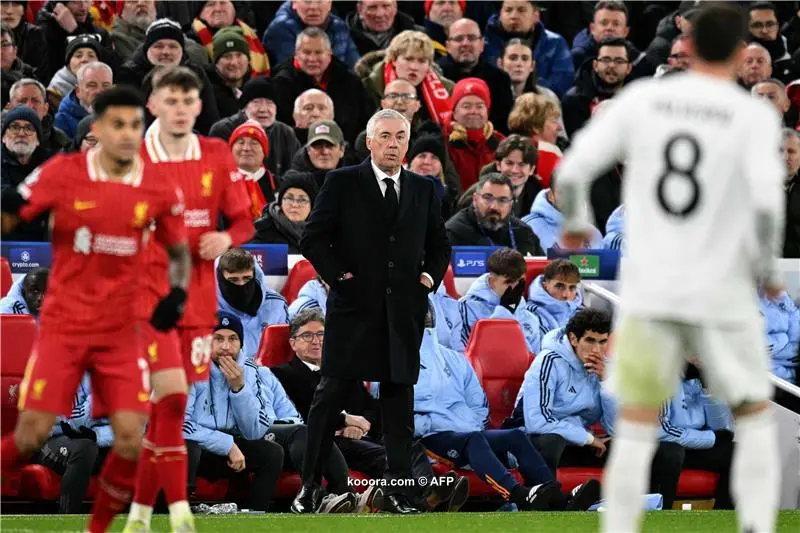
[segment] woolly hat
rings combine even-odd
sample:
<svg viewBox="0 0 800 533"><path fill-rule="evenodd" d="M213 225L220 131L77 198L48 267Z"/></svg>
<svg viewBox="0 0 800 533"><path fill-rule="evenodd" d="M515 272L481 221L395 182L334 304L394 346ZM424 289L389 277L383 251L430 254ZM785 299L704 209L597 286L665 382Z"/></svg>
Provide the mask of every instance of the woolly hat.
<svg viewBox="0 0 800 533"><path fill-rule="evenodd" d="M422 153L429 152L436 156L442 164L444 166L446 155L446 150L444 141L441 135L427 134L428 133L419 135L409 150L407 155L407 159L409 163L413 161L416 156Z"/></svg>
<svg viewBox="0 0 800 533"><path fill-rule="evenodd" d="M95 53L98 58L100 58L101 51L100 36L96 34L81 34L72 39L67 43L65 59L66 66L68 66L72 56L81 48L91 48Z"/></svg>
<svg viewBox="0 0 800 533"><path fill-rule="evenodd" d="M222 329L227 329L233 331L238 335L241 344L243 347L244 339L244 329L241 320L233 314L221 311L217 313L218 315L218 320L216 325L214 326L213 331L215 332Z"/></svg>
<svg viewBox="0 0 800 533"><path fill-rule="evenodd" d="M147 29L143 48L145 55L150 47L158 41L166 39L177 41L183 49L184 45L184 36L182 31L180 25L169 19L164 18L153 21Z"/></svg>
<svg viewBox="0 0 800 533"><path fill-rule="evenodd" d="M456 83L453 89L451 97L451 110L453 110L461 99L466 96L476 96L483 100L487 108L491 109L491 100L490 91L485 81L479 78L472 77L465 78Z"/></svg>
<svg viewBox="0 0 800 533"><path fill-rule="evenodd" d="M312 207L314 203L317 192L317 187L312 173L290 170L282 176L277 199L279 206L282 201L284 194L291 188L295 188L303 190L309 197Z"/></svg>
<svg viewBox="0 0 800 533"><path fill-rule="evenodd" d="M229 147L233 147L234 143L241 137L250 137L256 139L261 146L264 153L264 159L266 159L269 154L269 142L265 132L261 125L257 122L253 120L247 120L236 128L232 133L229 139Z"/></svg>
<svg viewBox="0 0 800 533"><path fill-rule="evenodd" d="M426 18L429 14L433 3L433 0L425 0L424 5L424 10ZM466 0L459 0L459 3L461 10L462 17L465 15L466 5Z"/></svg>
<svg viewBox="0 0 800 533"><path fill-rule="evenodd" d="M260 76L249 80L242 86L242 93L239 99L239 103L240 109L244 109L252 100L260 98L265 98L275 103L277 102L277 92L271 79L263 76Z"/></svg>
<svg viewBox="0 0 800 533"><path fill-rule="evenodd" d="M217 31L212 40L213 52L213 59L215 64L226 52L237 51L242 53L249 58L250 48L240 27L227 27Z"/></svg>
<svg viewBox="0 0 800 533"><path fill-rule="evenodd" d="M35 129L37 134L37 138L41 143L42 137L42 128L41 121L35 111L29 107L23 105L19 105L2 115L2 130L0 133L0 137L5 135L6 131L11 124L16 121L28 121Z"/></svg>
<svg viewBox="0 0 800 533"><path fill-rule="evenodd" d="M96 119L95 114L88 114L77 124L75 136L73 140L73 150L79 153L82 142L89 133L92 125Z"/></svg>

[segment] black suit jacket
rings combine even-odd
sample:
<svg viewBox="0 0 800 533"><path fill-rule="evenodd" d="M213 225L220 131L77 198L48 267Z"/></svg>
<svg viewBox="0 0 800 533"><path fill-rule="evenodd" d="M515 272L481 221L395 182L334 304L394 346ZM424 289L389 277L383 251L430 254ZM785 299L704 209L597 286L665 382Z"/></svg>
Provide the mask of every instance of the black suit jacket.
<svg viewBox="0 0 800 533"><path fill-rule="evenodd" d="M287 363L271 368L273 373L283 385L284 389L302 417L307 421L315 390L321 378L320 372L314 372L296 356ZM362 416L370 422L371 428L368 435L370 440L381 440L380 421L378 402L372 398L364 387L358 387L344 399L343 408L349 414ZM343 418L339 423L339 428L345 424Z"/></svg>
<svg viewBox="0 0 800 533"><path fill-rule="evenodd" d="M419 371L419 352L428 304L428 289L420 283L420 275L425 271L434 279L434 290L441 281L449 263L450 249L440 212L440 206L432 181L405 170L401 170L399 206L395 219L389 222L384 206L384 199L368 158L358 166L346 167L329 172L309 218L301 243L301 251L331 288L327 305L326 332L321 371L324 376L369 381L384 381L412 385L416 382ZM339 283L338 278L345 272L353 272L353 279Z"/></svg>

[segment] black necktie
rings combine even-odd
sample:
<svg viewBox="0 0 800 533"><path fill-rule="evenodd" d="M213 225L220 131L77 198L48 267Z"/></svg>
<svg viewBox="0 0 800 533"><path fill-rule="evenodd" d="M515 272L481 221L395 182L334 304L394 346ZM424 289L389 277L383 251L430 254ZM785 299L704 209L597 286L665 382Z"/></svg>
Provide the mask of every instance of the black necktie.
<svg viewBox="0 0 800 533"><path fill-rule="evenodd" d="M393 179L387 178L382 180L386 186L386 191L384 197L384 203L386 212L389 220L394 221L398 207L398 200Z"/></svg>

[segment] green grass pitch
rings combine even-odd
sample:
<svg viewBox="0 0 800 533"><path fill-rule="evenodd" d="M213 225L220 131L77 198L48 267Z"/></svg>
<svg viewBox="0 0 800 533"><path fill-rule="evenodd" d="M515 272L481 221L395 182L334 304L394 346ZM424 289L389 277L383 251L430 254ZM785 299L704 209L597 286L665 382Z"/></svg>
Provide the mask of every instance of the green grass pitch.
<svg viewBox="0 0 800 533"><path fill-rule="evenodd" d="M401 517L390 515L325 515L295 516L287 514L208 516L196 517L197 531L218 533L231 532L252 533L264 531L273 531L285 533L320 533L328 531L391 533L426 533L444 531L451 533L521 532L528 533L565 533L598 531L598 513L436 513L409 517ZM680 533L703 532L723 533L737 531L734 512L714 511L663 511L649 513L646 518L645 533ZM0 518L0 529L4 533L82 531L86 520L84 515L5 515ZM782 533L800 533L800 511L782 511L779 517L777 532ZM154 517L153 531L169 531L168 518L164 515ZM121 531L124 524L123 518L117 518L111 531Z"/></svg>

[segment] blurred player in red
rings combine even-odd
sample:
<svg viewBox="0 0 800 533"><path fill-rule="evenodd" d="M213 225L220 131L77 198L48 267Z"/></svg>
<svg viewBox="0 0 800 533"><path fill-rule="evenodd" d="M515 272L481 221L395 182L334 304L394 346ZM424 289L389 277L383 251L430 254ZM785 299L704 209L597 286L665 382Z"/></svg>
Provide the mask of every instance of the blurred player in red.
<svg viewBox="0 0 800 533"><path fill-rule="evenodd" d="M157 120L146 132L142 156L156 165L184 194L185 220L193 262L193 275L185 311L176 331L165 333L149 328L146 348L154 391L150 416L137 476L136 489L125 532L148 531L153 508L159 489L163 488L169 508L173 531L195 531L186 493L187 477L186 454L182 430L186 405L187 383L208 379L211 331L216 321L217 302L216 297L214 259L231 247L248 242L254 232L250 211L250 201L228 146L222 141L192 134L192 130L202 107L200 97L201 81L190 69L179 67L158 71L153 78L153 90L147 106ZM144 323L158 301L168 290L166 283L167 257L162 245L154 243L147 250L146 286L140 298L139 318ZM219 213L223 214L228 225L227 231L216 231Z"/></svg>
<svg viewBox="0 0 800 533"><path fill-rule="evenodd" d="M115 436L113 447L104 464L88 531L105 531L116 513L124 508L133 493L136 466L150 398L148 367L143 355L141 325L131 320L138 298L138 282L144 263L143 248L152 219L161 228L158 237L169 252L171 290L166 291L149 319L153 327L165 332L175 326L180 317L191 273L191 258L184 226L182 198L175 186L139 155L144 124L144 107L141 95L129 88L112 88L98 96L93 105L97 118L92 127L99 145L85 153L56 156L35 171L16 189L5 190L2 200L2 232L8 232L21 221L29 221L49 210L54 223L52 229L53 266L46 299L40 314L40 331L21 384L19 402L20 416L14 434L1 439L2 475L16 471L46 439L58 415L71 413L73 396L85 371L90 372L93 397L93 417L108 416Z"/></svg>

